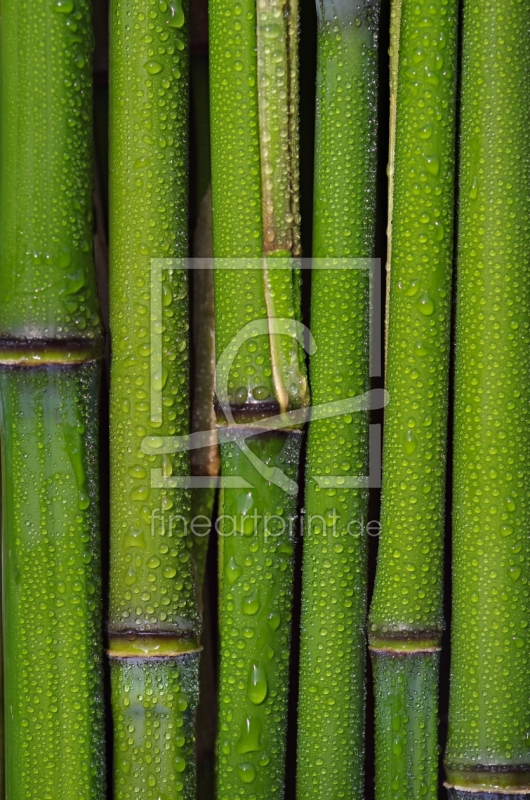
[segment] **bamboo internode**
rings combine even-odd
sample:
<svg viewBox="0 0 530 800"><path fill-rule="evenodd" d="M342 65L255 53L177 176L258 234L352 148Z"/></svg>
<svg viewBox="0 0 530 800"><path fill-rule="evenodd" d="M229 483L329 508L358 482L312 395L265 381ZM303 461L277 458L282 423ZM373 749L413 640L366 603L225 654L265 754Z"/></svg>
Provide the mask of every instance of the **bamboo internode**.
<svg viewBox="0 0 530 800"><path fill-rule="evenodd" d="M530 552L528 482L530 466L529 374L530 370L530 196L530 109L526 98L530 76L530 2L468 1L464 8L457 287L454 453L453 578L453 605L449 734L445 757L446 775L454 797L477 796L530 793L530 698L528 677L530 668L529 607Z"/></svg>
<svg viewBox="0 0 530 800"><path fill-rule="evenodd" d="M280 429L241 440L243 426L307 404L308 396L299 340L291 335L282 335L281 323L291 323L299 314L299 278L290 258L298 253L297 43L298 14L296 3L281 4L271 0L250 0L230 6L214 0L210 4L210 77L212 112L212 172L214 256L239 260L240 269L215 271L218 426L234 427L235 440L221 445L221 472L223 479L243 479L248 489L221 489L221 520L236 518L236 530L229 531L225 521L221 527L220 580L221 649L218 800L283 797L294 546L293 521L296 515L296 483L299 467L301 430ZM247 258L261 261L261 270L245 268ZM221 361L232 351L230 368L220 370ZM265 516L274 519L270 528L264 523Z"/></svg>
<svg viewBox="0 0 530 800"><path fill-rule="evenodd" d="M102 596L99 547L98 454L99 389L102 334L97 302L92 247L92 156L91 3L85 0L70 4L37 3L31 5L5 0L1 5L0 50L0 422L2 449L3 608L7 755L5 796L11 799L34 797L70 800L74 797L102 799L105 788L101 614Z"/></svg>
<svg viewBox="0 0 530 800"><path fill-rule="evenodd" d="M342 415L310 423L306 470L306 514L314 522L304 536L297 778L298 796L306 800L342 795L349 800L364 797L365 626L367 583L367 536L348 534L348 523L359 518L366 525L368 490L344 488L344 478L368 474L368 413ZM362 270L350 259L368 258L374 254L376 115L379 2L367 2L336 7L325 0L317 6L319 15L313 243L313 255L326 261L312 274L311 331L316 340L316 351L310 359L312 402L316 405L360 395L368 390L370 269ZM329 487L318 485L313 476L328 476Z"/></svg>
<svg viewBox="0 0 530 800"><path fill-rule="evenodd" d="M387 299L386 384L391 399L385 413L381 528L376 579L369 621L369 639L374 669L376 708L376 790L378 798L437 797L438 769L437 714L439 651L444 622L442 590L445 489L453 237L458 3L454 0L434 2L395 0L392 7L391 42L391 119L389 166L389 241Z"/></svg>
<svg viewBox="0 0 530 800"><path fill-rule="evenodd" d="M108 624L114 728L114 788L118 798L195 797L194 719L197 701L200 623L190 521L190 491L175 487L175 477L190 475L189 453L146 454L141 445L147 437L183 435L189 432L189 359L188 280L177 259L187 257L188 97L188 6L177 1L155 5L145 0L116 0L111 4L110 115L110 317L112 352L111 373L111 563L109 620Z"/></svg>

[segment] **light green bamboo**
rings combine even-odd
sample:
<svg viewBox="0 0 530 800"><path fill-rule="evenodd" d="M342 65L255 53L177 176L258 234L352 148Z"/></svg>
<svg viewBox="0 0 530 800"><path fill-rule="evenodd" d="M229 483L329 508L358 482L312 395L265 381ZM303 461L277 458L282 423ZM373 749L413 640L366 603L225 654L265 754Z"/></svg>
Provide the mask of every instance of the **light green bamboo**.
<svg viewBox="0 0 530 800"><path fill-rule="evenodd" d="M185 480L189 472L189 454L166 445L165 438L189 433L188 280L177 259L187 256L188 10L177 0L155 4L145 0L115 0L111 5L110 113L110 312L112 343L111 390L111 558L109 632L114 730L114 789L116 798L195 798L194 720L198 686L198 636L200 631L190 521L190 499Z"/></svg>
<svg viewBox="0 0 530 800"><path fill-rule="evenodd" d="M365 631L367 571L366 527L368 491L346 485L368 474L368 415L367 411L310 422L307 456L299 698L297 796L301 800L364 797ZM376 98L377 94L377 41L379 1L337 6L324 0L316 4L319 16L314 209L311 329L318 347L310 362L312 403L318 405L361 395L369 389L369 270L352 260L374 255Z"/></svg>
<svg viewBox="0 0 530 800"><path fill-rule="evenodd" d="M530 699L528 677L530 669L529 600L530 560L528 487L530 464L530 385L530 238L530 111L527 94L530 77L530 2L505 3L500 0L467 0L464 6L457 297L454 454L453 571L453 606L449 738L444 761L451 797L487 798L530 793Z"/></svg>
<svg viewBox="0 0 530 800"><path fill-rule="evenodd" d="M387 316L386 381L390 401L385 414L381 527L375 587L369 618L369 639L374 671L376 710L376 797L380 800L438 797L438 771L437 708L439 653L443 627L442 582L451 297L453 238L457 42L458 0L393 0L391 34L391 119L389 169L389 263Z"/></svg>
<svg viewBox="0 0 530 800"><path fill-rule="evenodd" d="M308 403L306 382L296 335L302 333L296 322L299 305L299 278L290 257L298 254L297 157L297 6L268 0L223 3L210 0L210 67L213 212L217 370L216 389L223 480L233 484L222 488L220 501L221 647L218 800L283 798L294 535L301 422L278 431L266 430L270 418ZM248 438L234 441L241 429Z"/></svg>
<svg viewBox="0 0 530 800"><path fill-rule="evenodd" d="M2 521L4 592L6 795L8 799L71 800L74 796L97 800L105 795L98 486L98 399L102 341L92 256L92 172L91 3L85 0L39 3L7 0L1 1L0 52L0 430L2 453Z"/></svg>

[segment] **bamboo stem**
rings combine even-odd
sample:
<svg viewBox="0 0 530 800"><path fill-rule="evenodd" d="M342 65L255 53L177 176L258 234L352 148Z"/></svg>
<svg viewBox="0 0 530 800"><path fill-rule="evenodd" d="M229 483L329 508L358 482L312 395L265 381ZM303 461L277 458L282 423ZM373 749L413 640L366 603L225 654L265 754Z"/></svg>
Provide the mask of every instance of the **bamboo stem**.
<svg viewBox="0 0 530 800"><path fill-rule="evenodd" d="M442 569L445 493L445 461L448 394L453 226L457 13L457 0L423 3L407 0L396 0L392 13L391 105L389 230L391 238L387 323L386 384L391 399L385 415L381 527L375 587L370 613L369 640L374 666L376 705L376 790L378 799L437 797L438 764L437 723L437 679L443 619L442 612ZM388 736L389 724L395 737Z"/></svg>
<svg viewBox="0 0 530 800"><path fill-rule="evenodd" d="M2 507L6 721L6 796L11 800L37 796L44 799L103 798L105 789L101 631L101 583L99 544L97 444L102 333L96 296L92 246L92 166L91 5L88 1L29 4L4 0L0 32L0 432L2 448Z"/></svg>
<svg viewBox="0 0 530 800"><path fill-rule="evenodd" d="M97 431L100 361L93 361L80 365L17 367L4 365L0 368L1 426L3 445L3 519L5 571L5 620L6 736L6 796L11 800L33 796L37 785L39 797L67 800L75 796L98 798L104 797L103 698L101 652L101 584L99 550L97 475Z"/></svg>
<svg viewBox="0 0 530 800"><path fill-rule="evenodd" d="M215 259L231 259L215 266L215 297L217 366L216 393L221 445L222 479L238 481L243 488L222 488L220 501L221 649L218 799L283 797L292 584L294 523L301 430L266 431L267 420L281 411L304 407L309 398L300 353L301 330L297 326L299 279L290 260L298 245L297 164L296 80L297 66L293 35L297 28L296 8L271 2L250 0L229 6L210 0L210 76L212 124L212 175Z"/></svg>
<svg viewBox="0 0 530 800"><path fill-rule="evenodd" d="M347 482L368 473L368 413L364 412L310 423L306 475L306 528L304 535L298 746L297 796L302 799L364 798L365 627L367 575L366 552L367 490L344 487ZM309 363L313 404L327 403L362 394L368 390L369 272L349 259L372 257L374 248L375 153L377 70L378 1L345 7L324 1L316 6L319 14L313 251L318 261L312 275L311 330L318 346Z"/></svg>
<svg viewBox="0 0 530 800"><path fill-rule="evenodd" d="M529 467L529 402L530 252L528 233L530 222L530 111L526 95L530 76L529 3L479 2L471 0L464 5L461 140L458 250L455 396L453 615L449 734L445 763L451 798L504 796L530 793L530 706L528 688L530 653L528 594L530 566L528 479Z"/></svg>
<svg viewBox="0 0 530 800"><path fill-rule="evenodd" d="M111 263L110 308L112 343L111 388L111 571L109 631L114 726L115 792L121 798L195 797L194 721L198 687L199 619L190 522L190 497L184 483L189 472L189 454L158 450L165 437L189 433L188 281L177 260L187 256L188 9L177 0L154 6L145 0L115 0L111 7L110 112L111 135L110 258Z"/></svg>

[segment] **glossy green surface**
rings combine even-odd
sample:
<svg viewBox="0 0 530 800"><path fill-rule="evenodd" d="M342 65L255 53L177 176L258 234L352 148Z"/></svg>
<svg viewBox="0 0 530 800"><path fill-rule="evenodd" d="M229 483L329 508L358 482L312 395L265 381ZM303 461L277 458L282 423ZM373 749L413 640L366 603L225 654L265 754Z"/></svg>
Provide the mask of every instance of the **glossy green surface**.
<svg viewBox="0 0 530 800"><path fill-rule="evenodd" d="M369 640L372 650L376 704L376 794L378 799L436 798L438 762L437 728L438 656L422 652L422 648L439 648L443 626L443 553L453 237L458 0L395 0L392 10L391 41L391 119L389 173L389 273L387 291L386 387L390 396L385 415L381 525L375 587L369 617ZM428 676L424 685L415 681L416 674ZM413 731L400 733L407 718ZM389 659L388 652L409 652ZM396 741L387 734L395 730Z"/></svg>
<svg viewBox="0 0 530 800"><path fill-rule="evenodd" d="M113 659L111 667L112 700L114 712L115 796L116 800L131 800L140 797L144 800L195 800L195 772L194 733L195 713L198 696L198 654L194 653L177 659L152 659L148 664L144 660L126 659Z"/></svg>
<svg viewBox="0 0 530 800"><path fill-rule="evenodd" d="M286 715L290 647L294 536L297 529L296 498L275 487L252 466L235 444L221 447L223 476L244 476L252 488L245 490L222 489L218 529L222 538L221 649L218 800L234 800L240 797L262 799L283 797ZM278 467L294 480L297 476L302 433L296 431L282 437L267 435L246 441L266 467Z"/></svg>
<svg viewBox="0 0 530 800"><path fill-rule="evenodd" d="M255 0L246 0L242 3L209 0L210 86L213 226L214 252L216 259L260 259L263 251L262 206L257 82L256 31L256 15ZM247 322L268 317L262 270L242 270L243 262L235 263L235 270L215 270L216 344L218 358ZM253 341L245 341L235 357L228 384L230 400L240 404L255 400L253 390L260 387L259 396L271 397L274 393L268 336L261 336Z"/></svg>
<svg viewBox="0 0 530 800"><path fill-rule="evenodd" d="M407 631L442 633L442 570L449 363L449 341L453 244L457 0L403 0L392 34L398 58L395 150L393 166L390 275L389 280L386 381L391 401L386 409L381 522L382 526L375 589L370 614L370 642L381 643L393 636L407 638Z"/></svg>
<svg viewBox="0 0 530 800"><path fill-rule="evenodd" d="M178 480L190 474L189 453L157 453L162 437L189 433L189 361L188 278L178 259L187 257L188 97L188 8L178 0L156 3L151 0L115 0L111 3L110 104L110 317L112 341L111 387L111 560L109 623L115 756L114 787L116 797L190 798L195 787L194 719L199 658L183 654L175 660L168 655L186 651L197 638L200 628L190 522L190 493ZM176 693L180 670L187 668L194 695L189 700L185 726ZM123 660L123 634L134 631L135 652ZM153 642L152 633L163 634ZM156 654L167 652L162 661Z"/></svg>
<svg viewBox="0 0 530 800"><path fill-rule="evenodd" d="M347 798L351 800L364 797L364 743L367 490L345 488L344 479L368 475L368 414L364 412L311 422L307 454L300 668L297 795L299 800ZM319 8L319 28L314 239L314 257L322 259L312 273L311 331L318 347L310 362L312 403L316 405L362 394L369 388L368 363L369 272L339 259L372 257L374 242L375 154L378 2L365 2L359 15L353 7L337 23L324 2ZM338 476L328 488L315 477Z"/></svg>
<svg viewBox="0 0 530 800"><path fill-rule="evenodd" d="M209 11L211 138L212 152L212 179L214 222L214 244L216 257L260 258L262 250L261 183L257 94L256 21L255 0L246 0L242 3L223 3L219 0L210 0ZM234 324L237 330L239 322L238 318Z"/></svg>
<svg viewBox="0 0 530 800"><path fill-rule="evenodd" d="M298 92L297 71L290 68L290 46L297 36L297 9L283 0L269 0L258 3L257 20L257 71L259 106L260 156L264 248L268 252L294 252L298 256L299 242L295 241L300 220L296 218L292 208L293 181L298 186L298 174L293 174L291 116L294 116L297 129L297 104L292 102L293 95ZM288 22L284 24L285 6L288 10ZM290 85L294 76L295 86Z"/></svg>
<svg viewBox="0 0 530 800"><path fill-rule="evenodd" d="M97 399L99 387L99 366L95 362L77 368L5 368L0 371L0 434L2 441L2 520L3 524L6 727L6 797L10 800L71 800L75 797L98 799L104 797L104 759L100 564L97 476Z"/></svg>
<svg viewBox="0 0 530 800"><path fill-rule="evenodd" d="M0 436L2 451L2 534L3 542L6 729L6 795L8 799L70 800L74 797L101 799L105 791L99 531L97 479L99 365L93 360L102 342L92 258L92 166L91 3L85 0L38 3L4 0L1 4L0 49L0 340Z"/></svg>
<svg viewBox="0 0 530 800"><path fill-rule="evenodd" d="M87 0L53 0L45 3L26 0L2 0L0 36L0 279L0 339L96 339L100 333L92 258L92 106L91 59L93 43L91 24L91 3Z"/></svg>
<svg viewBox="0 0 530 800"><path fill-rule="evenodd" d="M438 798L438 715L437 711L438 693L439 653L416 653L411 655L383 654L373 660L377 725L376 732L376 765L377 797L383 800L395 800L399 798Z"/></svg>
<svg viewBox="0 0 530 800"><path fill-rule="evenodd" d="M306 404L307 384L298 341L301 332L296 323L300 302L299 276L290 256L297 253L298 231L297 188L297 102L294 98L297 76L297 11L293 4L281 6L273 0L267 0L257 8L253 0L225 3L209 0L213 218L217 368L216 383L219 422L235 434L238 427ZM222 488L220 574L221 657L218 774L217 800L283 798L294 533L289 519L295 514L301 433L281 431L254 439L249 451L245 442L225 444L221 449L221 477L240 479L243 488ZM278 535L283 521L287 531ZM265 516L270 518L268 534Z"/></svg>
<svg viewBox="0 0 530 800"><path fill-rule="evenodd" d="M520 768L519 775L512 773L508 785L516 787L523 777L530 789L530 702L528 678L530 669L529 596L530 561L528 479L529 472L530 268L530 201L528 196L530 153L530 110L526 93L530 78L530 3L467 0L464 11L461 155L459 213L455 401L453 617L449 740L446 755L449 780L455 770L465 773L456 783L471 786L478 776L472 772L484 765ZM493 779L489 790L496 791Z"/></svg>
<svg viewBox="0 0 530 800"><path fill-rule="evenodd" d="M112 483L110 625L112 631L129 630L196 631L198 626L194 571L189 530L189 492L171 487L173 476L189 475L188 454L160 455L141 451L145 437L183 434L188 432L189 400L188 285L186 271L167 268L172 258L187 256L186 230L188 46L185 13L178 2L153 5L139 0L115 0L111 10L111 183L110 317L112 340L111 434L111 479Z"/></svg>

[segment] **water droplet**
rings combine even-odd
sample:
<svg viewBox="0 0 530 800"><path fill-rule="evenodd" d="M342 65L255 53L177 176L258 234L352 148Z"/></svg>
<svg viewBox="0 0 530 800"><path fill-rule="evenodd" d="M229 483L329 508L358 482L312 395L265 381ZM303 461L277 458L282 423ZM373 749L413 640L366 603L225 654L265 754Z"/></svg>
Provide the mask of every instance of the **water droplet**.
<svg viewBox="0 0 530 800"><path fill-rule="evenodd" d="M417 306L420 312L425 316L430 316L434 313L435 307L434 302L429 295L428 291L425 291L422 295L417 302Z"/></svg>
<svg viewBox="0 0 530 800"><path fill-rule="evenodd" d="M233 586L242 573L242 569L237 563L233 557L231 557L228 562L225 568L225 574L229 585Z"/></svg>
<svg viewBox="0 0 530 800"><path fill-rule="evenodd" d="M182 0L173 0L170 4L171 19L170 17L167 24L171 27L176 28L180 28L184 25L185 19L183 10L182 5Z"/></svg>
<svg viewBox="0 0 530 800"><path fill-rule="evenodd" d="M247 688L247 695L250 701L255 705L259 705L264 702L267 696L268 688L266 673L265 669L261 663L259 662L253 664L249 674Z"/></svg>
<svg viewBox="0 0 530 800"><path fill-rule="evenodd" d="M141 486L134 489L130 492L129 497L131 501L140 501L145 502L149 499L150 491L147 486Z"/></svg>
<svg viewBox="0 0 530 800"><path fill-rule="evenodd" d="M407 455L413 455L417 448L418 441L414 435L411 430L407 430L405 438L405 444L404 448Z"/></svg>
<svg viewBox="0 0 530 800"><path fill-rule="evenodd" d="M147 471L145 468L138 466L133 466L128 468L128 473L130 477L140 479L144 479L147 475Z"/></svg>
<svg viewBox="0 0 530 800"><path fill-rule="evenodd" d="M429 122L422 128L418 131L418 134L419 138L426 140L430 138L431 138L433 131L433 127L432 123Z"/></svg>
<svg viewBox="0 0 530 800"><path fill-rule="evenodd" d="M143 65L149 74L153 75L157 74L161 72L163 68L162 64L154 60L150 60Z"/></svg>
<svg viewBox="0 0 530 800"><path fill-rule="evenodd" d="M425 153L423 157L425 162L427 172L434 177L436 177L439 175L440 167L440 162L438 156L434 155L425 155Z"/></svg>
<svg viewBox="0 0 530 800"><path fill-rule="evenodd" d="M181 755L177 754L173 760L173 765L177 773L181 773L185 771L186 765L186 761Z"/></svg>
<svg viewBox="0 0 530 800"><path fill-rule="evenodd" d="M258 401L262 401L267 399L270 395L270 392L267 386L258 386L253 389L253 394L254 398Z"/></svg>
<svg viewBox="0 0 530 800"><path fill-rule="evenodd" d="M250 784L255 780L256 776L256 770L252 763L240 763L237 767L239 777L242 782L246 784Z"/></svg>
<svg viewBox="0 0 530 800"><path fill-rule="evenodd" d="M259 595L259 590L255 590L253 593L244 598L243 605L243 612L247 615L252 616L256 614L259 610L260 606Z"/></svg>
<svg viewBox="0 0 530 800"><path fill-rule="evenodd" d="M280 613L275 611L270 614L268 618L268 622L270 627L273 631L276 631L280 625L281 619Z"/></svg>
<svg viewBox="0 0 530 800"><path fill-rule="evenodd" d="M71 13L74 9L74 0L55 0L53 7L56 12L67 14Z"/></svg>
<svg viewBox="0 0 530 800"><path fill-rule="evenodd" d="M255 752L261 749L260 739L262 727L261 720L256 717L247 717L244 722L241 734L236 744L236 751L240 756L250 752Z"/></svg>
<svg viewBox="0 0 530 800"><path fill-rule="evenodd" d="M168 579L173 578L176 574L176 570L175 568L170 566L166 566L163 570L163 576Z"/></svg>

